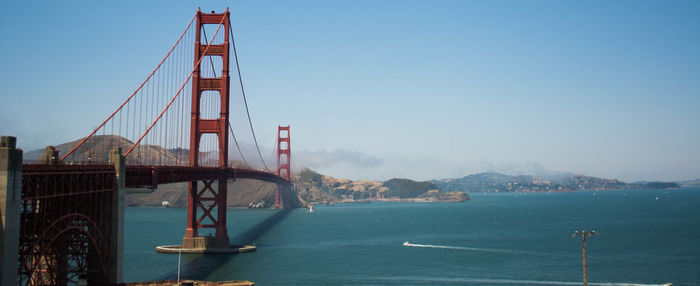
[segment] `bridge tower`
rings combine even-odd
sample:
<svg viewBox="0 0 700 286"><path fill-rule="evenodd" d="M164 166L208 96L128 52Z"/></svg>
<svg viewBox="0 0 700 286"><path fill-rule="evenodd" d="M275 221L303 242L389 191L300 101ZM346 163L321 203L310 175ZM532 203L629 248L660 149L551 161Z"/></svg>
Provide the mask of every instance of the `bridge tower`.
<svg viewBox="0 0 700 286"><path fill-rule="evenodd" d="M290 135L290 125L286 126L278 126L277 159L277 169L276 171L277 175L285 179L290 182L292 181L291 176L291 158ZM277 185L276 193L275 208L285 207L289 207L289 197L290 190L281 190L282 186Z"/></svg>
<svg viewBox="0 0 700 286"><path fill-rule="evenodd" d="M228 166L228 134L230 85L229 70L229 42L230 14L228 9L223 13L203 13L197 10L196 21L196 35L194 47L194 59L195 69L192 77L190 151L189 166L199 166L200 141L203 134L216 134L218 141L218 166L223 168ZM229 248L229 242L226 224L227 190L227 177L222 177L217 180L202 180L201 189L198 181L189 182L187 227L183 241L183 248ZM215 119L202 119L200 111L201 98L204 91L217 91L220 97L220 117ZM222 76L214 78L206 78L201 76L201 65L208 62L199 59L206 56L212 56L213 60L222 60L222 70L214 72ZM220 44L213 43L209 44L203 42L201 37L204 25L220 25L219 33L225 33L224 42ZM202 228L211 228L216 229L214 239L201 236L197 232Z"/></svg>

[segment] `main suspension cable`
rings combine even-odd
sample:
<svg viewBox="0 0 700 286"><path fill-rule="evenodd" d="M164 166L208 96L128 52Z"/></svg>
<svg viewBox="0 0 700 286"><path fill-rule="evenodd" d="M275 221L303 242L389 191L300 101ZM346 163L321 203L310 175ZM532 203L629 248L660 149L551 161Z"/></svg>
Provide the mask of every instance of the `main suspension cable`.
<svg viewBox="0 0 700 286"><path fill-rule="evenodd" d="M163 59L158 65L149 75L139 87L116 109L105 121L92 131L89 135L84 138L74 147L63 156L60 160L64 160L97 132L101 128L111 119L113 118L115 114L121 110L142 88L150 79L156 72L170 55L174 49L178 46L183 37L189 29L196 18L196 14L190 22L185 30L181 35L176 42Z"/></svg>
<svg viewBox="0 0 700 286"><path fill-rule="evenodd" d="M195 64L193 69L192 69L184 83L159 115L134 144L131 147L124 155L125 157L129 155L136 146L139 145L142 140L159 120L182 91L182 90L192 77L193 73L200 64L210 47L212 43L209 43L206 47L203 54ZM215 38L226 17L223 17L213 36Z"/></svg>
<svg viewBox="0 0 700 286"><path fill-rule="evenodd" d="M271 161L274 157L274 155L277 150L276 150L278 147L279 137L277 137L275 141L274 146L271 152L271 154L267 162L268 165L271 164Z"/></svg>
<svg viewBox="0 0 700 286"><path fill-rule="evenodd" d="M233 35L231 26L229 24L229 30L231 37L231 41L233 48L235 61L242 94L243 96L244 102L249 123L255 144L257 152L265 170L270 171L265 162L262 156L255 134L253 127L251 118L243 85L242 77L239 64L235 43L235 39Z"/></svg>
<svg viewBox="0 0 700 286"><path fill-rule="evenodd" d="M242 160L243 160L245 165L250 166L251 166L247 161L244 156L241 150L232 128L230 122L227 122L229 126L229 129L234 140L234 142L238 151L241 156Z"/></svg>
<svg viewBox="0 0 700 286"><path fill-rule="evenodd" d="M210 63L212 70L214 78L215 77L217 77L216 72L214 65L214 64L213 60L211 56L209 56ZM202 30L205 40L205 44L209 45L208 44L208 38L206 34L206 28L205 30L203 26L202 29ZM214 40L212 37L211 42L215 41Z"/></svg>
<svg viewBox="0 0 700 286"><path fill-rule="evenodd" d="M239 152L243 161L246 166L251 166L246 159L241 149L231 125L230 121L226 123L228 124L228 126L238 152ZM210 62L210 66L211 66L214 77L216 77L216 71L214 65L213 59L209 56ZM209 43L208 42L208 38L206 34L206 29L202 29L205 40L205 44ZM214 39L212 37L212 43Z"/></svg>

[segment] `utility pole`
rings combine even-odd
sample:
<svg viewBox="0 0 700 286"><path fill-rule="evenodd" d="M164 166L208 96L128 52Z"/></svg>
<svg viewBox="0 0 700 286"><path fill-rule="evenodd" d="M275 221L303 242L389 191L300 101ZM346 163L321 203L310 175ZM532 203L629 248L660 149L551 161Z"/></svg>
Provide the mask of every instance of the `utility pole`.
<svg viewBox="0 0 700 286"><path fill-rule="evenodd" d="M576 231L572 236L573 239L576 235L581 235L582 239L582 247L583 267L583 286L587 286L586 262L586 237L598 234L595 230L588 232L584 230L580 231Z"/></svg>

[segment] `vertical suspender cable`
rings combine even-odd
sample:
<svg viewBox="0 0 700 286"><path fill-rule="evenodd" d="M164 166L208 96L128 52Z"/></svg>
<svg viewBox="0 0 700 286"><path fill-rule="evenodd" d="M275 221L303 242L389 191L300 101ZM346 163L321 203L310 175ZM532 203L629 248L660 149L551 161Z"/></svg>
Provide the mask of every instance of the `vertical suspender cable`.
<svg viewBox="0 0 700 286"><path fill-rule="evenodd" d="M233 130L230 123L228 123L230 132L231 132L233 139L237 149L241 155L242 160L243 160L245 165L250 166L250 165L245 158L242 153L237 140L233 132Z"/></svg>
<svg viewBox="0 0 700 286"><path fill-rule="evenodd" d="M183 37L189 29L196 18L196 14L190 22L185 30L181 35L176 42L163 59L154 70L138 88L126 99L124 103L113 112L105 121L92 131L89 135L84 138L75 146L62 157L61 160L65 159L90 138L91 138L97 130L106 124L106 122L113 118L116 113L123 108L123 106L127 104L142 87L160 67L163 63L169 56L173 50L180 42Z"/></svg>
<svg viewBox="0 0 700 286"><path fill-rule="evenodd" d="M241 150L231 125L229 121L227 124L235 144L238 151L241 156L242 160L243 160L245 165L250 166L250 165L245 158ZM211 57L209 57L210 61L210 65L212 69L213 75L215 77L217 77L216 72L216 70L214 66L214 63ZM205 43L207 43L208 39L207 34L206 36L206 31L203 29L205 39ZM212 41L213 43L213 38Z"/></svg>
<svg viewBox="0 0 700 286"><path fill-rule="evenodd" d="M192 76L196 68L202 61L203 57L199 57L199 59L194 66L194 67L190 72L187 79L183 84L178 91L172 98L163 110L155 120L131 147L125 154L126 157L132 152L136 145L140 145L140 143L146 135L160 119L181 92L186 85L188 81ZM225 17L223 17L213 37L215 37L223 23ZM211 42L205 49L203 54L206 54L211 45Z"/></svg>
<svg viewBox="0 0 700 286"><path fill-rule="evenodd" d="M265 163L262 157L258 143L255 134L252 124L252 120L251 119L244 88L243 86L242 77L238 60L237 53L234 36L233 37L232 29L229 24L229 30L234 53L234 59L235 59L238 76L243 97L247 115L249 123L258 154L261 161L263 165L266 170L270 171L270 170Z"/></svg>

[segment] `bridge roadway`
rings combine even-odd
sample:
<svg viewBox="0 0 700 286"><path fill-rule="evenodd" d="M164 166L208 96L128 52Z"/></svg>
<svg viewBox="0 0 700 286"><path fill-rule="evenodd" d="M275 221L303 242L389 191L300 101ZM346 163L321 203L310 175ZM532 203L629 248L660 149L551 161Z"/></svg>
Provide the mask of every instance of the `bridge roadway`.
<svg viewBox="0 0 700 286"><path fill-rule="evenodd" d="M223 177L231 179L252 179L265 181L281 185L290 185L290 182L274 174L259 170L253 169L223 167L177 166L126 166L126 187L131 188L148 187L154 189L160 184L164 184L184 182L206 180L218 179ZM115 169L113 165L65 165L26 164L22 166L24 175L39 176L46 177L50 182L58 183L65 181L77 182L87 176L106 175L115 175Z"/></svg>
<svg viewBox="0 0 700 286"><path fill-rule="evenodd" d="M281 177L271 173L259 170L251 169L224 167L218 167L164 166L126 166L126 188L143 187L150 187L154 189L160 184L165 184L183 182L206 180L219 179L223 177L234 179L242 178L260 180L282 185L290 185L291 183Z"/></svg>

